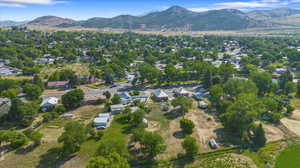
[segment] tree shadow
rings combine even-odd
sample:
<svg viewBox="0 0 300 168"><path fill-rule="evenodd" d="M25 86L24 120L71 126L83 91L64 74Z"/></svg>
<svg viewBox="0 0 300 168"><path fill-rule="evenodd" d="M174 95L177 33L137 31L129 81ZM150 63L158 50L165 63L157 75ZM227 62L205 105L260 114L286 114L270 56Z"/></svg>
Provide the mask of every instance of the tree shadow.
<svg viewBox="0 0 300 168"><path fill-rule="evenodd" d="M164 113L164 116L169 120L173 120L182 116L183 115L179 112L177 112L179 111L175 109L173 110L172 110L169 112Z"/></svg>
<svg viewBox="0 0 300 168"><path fill-rule="evenodd" d="M23 148L17 149L15 153L21 155L23 155L31 152L39 145L32 144Z"/></svg>
<svg viewBox="0 0 300 168"><path fill-rule="evenodd" d="M183 131L177 131L173 133L173 136L178 139L183 139L187 136L186 135Z"/></svg>
<svg viewBox="0 0 300 168"><path fill-rule="evenodd" d="M65 157L62 158L60 154L61 154L61 149L60 147L56 147L56 148L49 149L46 153L41 156L40 157L40 161L37 167L35 168L57 168L61 167L64 163L70 160L77 155L72 155Z"/></svg>
<svg viewBox="0 0 300 168"><path fill-rule="evenodd" d="M180 168L184 167L189 164L193 163L195 159L191 157L186 156L185 154L179 153L176 158L171 159L172 163L173 161L173 166L176 168Z"/></svg>

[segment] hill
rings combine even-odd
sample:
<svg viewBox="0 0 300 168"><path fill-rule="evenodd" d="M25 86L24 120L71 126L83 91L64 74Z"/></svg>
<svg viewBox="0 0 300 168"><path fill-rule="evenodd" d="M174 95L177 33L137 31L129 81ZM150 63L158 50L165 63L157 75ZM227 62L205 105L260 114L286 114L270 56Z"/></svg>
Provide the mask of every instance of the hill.
<svg viewBox="0 0 300 168"><path fill-rule="evenodd" d="M27 23L26 21L20 22L8 20L2 20L4 21L0 21L0 27L12 26L16 26L23 25Z"/></svg>
<svg viewBox="0 0 300 168"><path fill-rule="evenodd" d="M122 15L110 18L95 17L87 20L79 21L52 16L46 16L38 18L29 23L31 25L37 25L61 27L71 27L94 28L107 28L118 29L141 30L176 31L176 30L185 31L204 31L227 30L242 30L252 28L271 28L283 26L300 26L300 9L281 8L269 10L257 10L246 13L238 10L232 9L211 10L204 12L194 12L179 6L173 6L163 11L153 12L143 16Z"/></svg>
<svg viewBox="0 0 300 168"><path fill-rule="evenodd" d="M265 20L282 18L298 14L300 14L300 10L296 9L286 8L277 8L279 9L265 10L258 10L252 11L246 14L249 16L249 17L257 20Z"/></svg>
<svg viewBox="0 0 300 168"><path fill-rule="evenodd" d="M71 24L75 22L74 20L70 19L64 18L53 16L44 16L37 18L27 24L31 25L35 25L50 26L57 26L63 24Z"/></svg>
<svg viewBox="0 0 300 168"><path fill-rule="evenodd" d="M164 11L151 13L144 16L139 16L123 15L111 18L94 18L84 21L76 22L69 24L61 24L60 26L64 27L68 27L77 26L88 28L106 28L129 29L142 29L161 30L165 29L172 30L192 30L196 31L201 30L237 30L249 28L254 27L260 27L267 26L267 24L263 22L258 21L247 16L247 14L237 10L231 9L213 10L205 12L198 13L178 6L174 6Z"/></svg>
<svg viewBox="0 0 300 168"><path fill-rule="evenodd" d="M300 14L297 14L293 15L285 17L278 18L271 20L274 22L279 24L291 26L295 26L299 27L300 25Z"/></svg>

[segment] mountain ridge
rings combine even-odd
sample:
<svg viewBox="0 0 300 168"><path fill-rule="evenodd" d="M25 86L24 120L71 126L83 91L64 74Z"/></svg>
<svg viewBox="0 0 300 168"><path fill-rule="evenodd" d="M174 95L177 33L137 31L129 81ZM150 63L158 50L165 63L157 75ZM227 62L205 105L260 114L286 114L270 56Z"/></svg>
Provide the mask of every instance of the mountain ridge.
<svg viewBox="0 0 300 168"><path fill-rule="evenodd" d="M288 24L277 21L277 20L294 15L300 14L300 10L289 8L281 8L269 10L256 10L248 12L244 12L236 9L226 9L212 10L201 12L196 12L180 6L174 6L162 11L152 12L142 16L125 15L121 15L110 18L99 17L95 17L85 20L77 21L70 19L53 16L42 16L28 23L30 25L36 25L60 27L72 27L95 28L129 29L159 30L187 30L191 31L214 30L239 30L251 28L260 28L278 26Z"/></svg>

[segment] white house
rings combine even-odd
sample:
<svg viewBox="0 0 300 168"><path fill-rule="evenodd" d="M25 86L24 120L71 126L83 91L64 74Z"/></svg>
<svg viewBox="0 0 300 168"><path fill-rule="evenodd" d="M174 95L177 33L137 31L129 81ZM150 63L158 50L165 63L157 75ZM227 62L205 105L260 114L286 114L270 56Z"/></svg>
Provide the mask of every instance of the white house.
<svg viewBox="0 0 300 168"><path fill-rule="evenodd" d="M50 97L44 100L43 101L40 106L42 112L50 111L56 107L58 103L58 99L54 97Z"/></svg>
<svg viewBox="0 0 300 168"><path fill-rule="evenodd" d="M174 92L176 96L189 96L190 92L189 92L182 87L175 89Z"/></svg>
<svg viewBox="0 0 300 168"><path fill-rule="evenodd" d="M118 104L116 105L111 105L110 108L110 112L113 114L117 114L123 112L123 111L125 108L126 107L122 104Z"/></svg>
<svg viewBox="0 0 300 168"><path fill-rule="evenodd" d="M169 96L162 90L155 90L153 93L153 97L155 101L159 102L168 101L169 100Z"/></svg>

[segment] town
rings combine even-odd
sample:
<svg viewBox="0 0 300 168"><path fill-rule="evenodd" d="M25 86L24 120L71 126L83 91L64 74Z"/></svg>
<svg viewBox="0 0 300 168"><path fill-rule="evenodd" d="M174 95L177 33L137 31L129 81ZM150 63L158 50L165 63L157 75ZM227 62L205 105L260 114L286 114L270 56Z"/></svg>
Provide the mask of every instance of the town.
<svg viewBox="0 0 300 168"><path fill-rule="evenodd" d="M300 43L297 38L283 37L249 37L205 35L200 37L182 36L144 35L130 32L119 34L88 32L42 32L28 29L24 27L14 27L0 30L0 164L4 167L85 167L92 168L106 163L112 167L126 168L131 167L200 167L206 168L215 167L276 167L287 159L283 151L292 149L299 153L300 119L300 74Z"/></svg>

